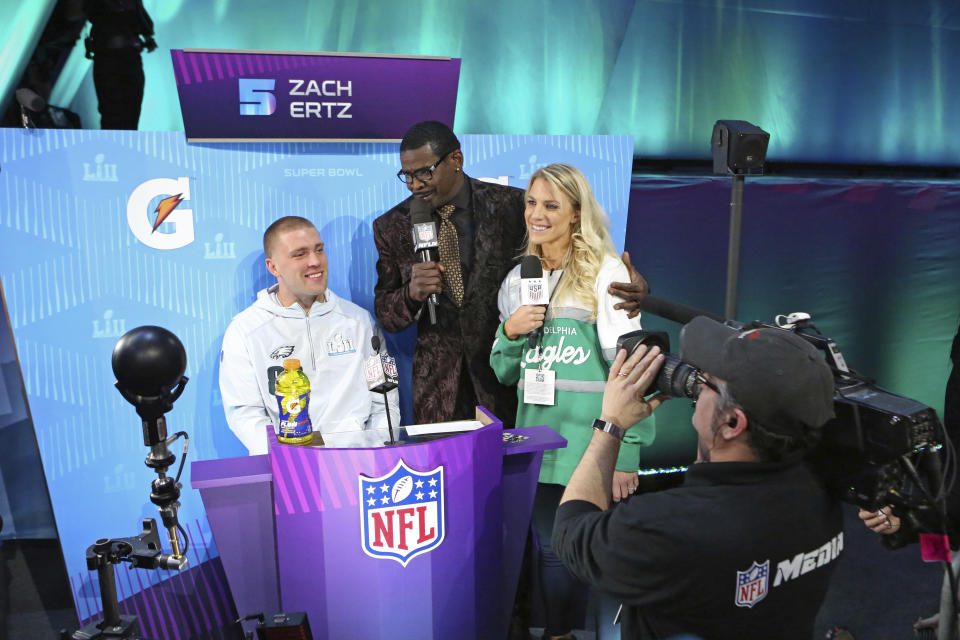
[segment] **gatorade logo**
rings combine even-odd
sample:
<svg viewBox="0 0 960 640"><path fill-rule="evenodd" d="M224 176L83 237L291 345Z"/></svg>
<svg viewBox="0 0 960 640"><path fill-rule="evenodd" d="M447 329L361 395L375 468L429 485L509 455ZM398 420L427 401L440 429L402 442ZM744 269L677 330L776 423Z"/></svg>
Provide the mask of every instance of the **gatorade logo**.
<svg viewBox="0 0 960 640"><path fill-rule="evenodd" d="M286 400L285 408L287 412L291 418L297 415L301 412L301 406L299 397L291 397Z"/></svg>
<svg viewBox="0 0 960 640"><path fill-rule="evenodd" d="M182 202L191 200L189 177L180 177L176 179L164 178L156 178L142 183L135 188L128 199L127 208L127 218L128 224L135 237L142 243L152 248L160 250L172 250L184 247L194 241L194 222L192 209L180 207Z"/></svg>

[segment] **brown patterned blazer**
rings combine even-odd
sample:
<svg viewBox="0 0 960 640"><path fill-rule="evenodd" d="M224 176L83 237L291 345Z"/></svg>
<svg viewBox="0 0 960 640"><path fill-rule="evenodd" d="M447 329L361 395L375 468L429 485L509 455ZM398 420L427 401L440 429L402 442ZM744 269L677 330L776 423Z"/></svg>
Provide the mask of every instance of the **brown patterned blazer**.
<svg viewBox="0 0 960 640"><path fill-rule="evenodd" d="M425 308L420 315L413 364L412 392L415 421L419 424L451 420L455 409L457 386L465 354L468 371L479 403L491 411L507 425L513 425L516 415L517 397L515 388L501 385L490 367L489 360L492 345L499 322L497 296L500 284L515 264L525 243L524 192L519 189L470 179L472 216L475 233L474 257L465 289L463 304L459 310L445 294L439 296L436 325L431 326ZM417 320L403 299L413 264L420 260L414 252L409 207L412 196L373 221L373 233L379 256L377 264L378 280L375 289L375 313L380 326L391 332L400 332Z"/></svg>

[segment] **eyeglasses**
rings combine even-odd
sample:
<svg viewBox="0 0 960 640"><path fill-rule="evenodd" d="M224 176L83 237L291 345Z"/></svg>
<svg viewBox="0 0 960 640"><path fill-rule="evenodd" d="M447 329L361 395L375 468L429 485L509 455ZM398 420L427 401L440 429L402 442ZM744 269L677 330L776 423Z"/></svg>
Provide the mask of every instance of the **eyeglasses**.
<svg viewBox="0 0 960 640"><path fill-rule="evenodd" d="M704 376L702 372L697 371L694 376L695 385L693 391L694 394L692 398L691 406L695 409L703 386L705 386L709 388L719 395L720 393L719 387Z"/></svg>
<svg viewBox="0 0 960 640"><path fill-rule="evenodd" d="M709 388L716 393L720 394L719 387L704 376L702 372L697 372L695 375L695 381L698 385L703 385ZM698 387L697 395L699 396L699 386Z"/></svg>
<svg viewBox="0 0 960 640"><path fill-rule="evenodd" d="M422 182L430 182L436 169L455 149L443 155L431 166L418 169L410 172L406 172L402 170L398 171L397 176L400 181L406 184L412 184L414 178Z"/></svg>

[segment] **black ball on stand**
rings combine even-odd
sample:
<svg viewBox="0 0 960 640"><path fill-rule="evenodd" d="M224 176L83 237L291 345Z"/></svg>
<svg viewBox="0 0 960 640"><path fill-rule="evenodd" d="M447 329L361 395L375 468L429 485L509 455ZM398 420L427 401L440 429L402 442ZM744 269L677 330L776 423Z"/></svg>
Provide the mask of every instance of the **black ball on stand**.
<svg viewBox="0 0 960 640"><path fill-rule="evenodd" d="M178 384L186 369L186 353L183 345L176 335L166 329L156 326L142 326L130 330L117 341L112 356L112 368L117 380L118 387L128 392L147 397L158 396L168 391Z"/></svg>

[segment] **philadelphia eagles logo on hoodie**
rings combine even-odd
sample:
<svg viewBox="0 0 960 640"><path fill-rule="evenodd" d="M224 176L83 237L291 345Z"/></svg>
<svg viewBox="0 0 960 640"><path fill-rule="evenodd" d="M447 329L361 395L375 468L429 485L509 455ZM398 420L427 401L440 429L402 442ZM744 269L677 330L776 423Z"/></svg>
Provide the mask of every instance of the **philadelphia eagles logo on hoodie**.
<svg viewBox="0 0 960 640"><path fill-rule="evenodd" d="M288 345L279 347L272 352L269 357L276 360L284 359L288 357L293 353L294 349L294 345Z"/></svg>

